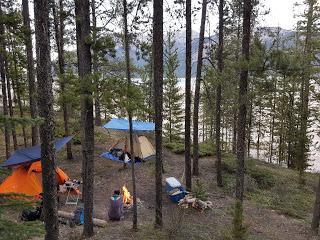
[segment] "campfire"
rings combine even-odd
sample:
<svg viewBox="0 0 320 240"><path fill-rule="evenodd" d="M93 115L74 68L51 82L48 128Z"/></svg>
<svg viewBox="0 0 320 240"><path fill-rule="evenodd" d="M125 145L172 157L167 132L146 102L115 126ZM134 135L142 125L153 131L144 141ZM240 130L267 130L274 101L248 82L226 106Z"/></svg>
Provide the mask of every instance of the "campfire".
<svg viewBox="0 0 320 240"><path fill-rule="evenodd" d="M132 205L133 201L132 197L130 193L126 187L125 184L122 188L123 202L126 205Z"/></svg>

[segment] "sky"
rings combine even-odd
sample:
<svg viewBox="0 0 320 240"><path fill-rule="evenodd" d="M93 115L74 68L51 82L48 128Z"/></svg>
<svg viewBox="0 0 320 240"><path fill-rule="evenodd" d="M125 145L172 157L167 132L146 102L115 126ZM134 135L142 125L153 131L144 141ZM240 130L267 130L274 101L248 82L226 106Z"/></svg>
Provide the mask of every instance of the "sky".
<svg viewBox="0 0 320 240"><path fill-rule="evenodd" d="M287 30L291 30L295 28L297 20L295 16L299 11L299 7L295 6L295 3L301 4L304 0L260 0L265 5L265 9L269 9L270 10L269 14L264 16L260 18L260 25L264 27L280 27ZM218 22L217 11L214 11L214 13L210 12L208 14L212 27L217 26ZM198 32L200 28L200 14L198 14L193 25L193 29Z"/></svg>
<svg viewBox="0 0 320 240"><path fill-rule="evenodd" d="M297 13L298 9L297 7L293 7L295 3L302 3L302 1L300 0L265 0L265 4L267 8L270 8L270 13L266 16L265 17L265 21L262 23L268 26L275 27L279 26L282 28L289 30L294 28L297 20L294 18L294 14Z"/></svg>

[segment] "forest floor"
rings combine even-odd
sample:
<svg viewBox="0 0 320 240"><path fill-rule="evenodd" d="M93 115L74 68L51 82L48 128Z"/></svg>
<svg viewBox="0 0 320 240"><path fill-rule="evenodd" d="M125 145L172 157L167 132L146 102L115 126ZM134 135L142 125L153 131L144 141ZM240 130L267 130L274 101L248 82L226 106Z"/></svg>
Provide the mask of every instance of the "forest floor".
<svg viewBox="0 0 320 240"><path fill-rule="evenodd" d="M215 160L211 157L200 158L200 176L193 179L193 185L206 191L207 199L213 202L213 209L202 212L192 209L181 209L175 204L170 201L163 188L163 207L164 229L161 231L153 229L155 211L154 207L155 201L155 172L154 161L149 161L136 167L136 176L137 196L141 202L138 208L138 232L133 232L132 227L132 212L126 212L124 219L118 222L108 221L107 228L95 228L95 236L91 239L198 239L231 239L232 217L234 201L233 190L234 178L230 178L231 174L230 166L225 168L224 181L226 186L222 189L218 188L216 184ZM309 203L313 201L312 196L302 209L306 208L302 215L295 211L296 205L291 206L294 209L284 210L273 206L268 197L275 197L262 190L257 189L248 193L244 205L245 224L248 228L248 239L277 239L285 240L320 239L311 235L309 225L312 208ZM94 216L106 220L109 199L114 189L118 189L125 184L131 192L131 168L123 169L122 164L98 157L105 149L109 137L99 130L95 146ZM180 180L183 176L184 162L184 155L164 150L164 164L163 187L165 184L165 178L173 176ZM60 153L57 158L58 165L68 174L71 179L81 179L81 164L82 158L80 145L73 145L74 160L65 160L65 152ZM71 227L67 224L60 224L60 231L61 239L81 239L82 226ZM3 218L16 223L18 213L13 209L6 209L2 211L0 222L0 230L10 231L10 225L1 226ZM31 231L35 228L39 237L33 237L32 240L42 239L43 230L24 224L20 224L24 231ZM261 168L270 168L273 173L287 171L288 170L262 164ZM59 208L70 212L74 210L76 206L64 206L62 201ZM13 238L0 234L0 239L25 239L21 237ZM291 172L283 177L290 180ZM283 189L278 190L282 194Z"/></svg>

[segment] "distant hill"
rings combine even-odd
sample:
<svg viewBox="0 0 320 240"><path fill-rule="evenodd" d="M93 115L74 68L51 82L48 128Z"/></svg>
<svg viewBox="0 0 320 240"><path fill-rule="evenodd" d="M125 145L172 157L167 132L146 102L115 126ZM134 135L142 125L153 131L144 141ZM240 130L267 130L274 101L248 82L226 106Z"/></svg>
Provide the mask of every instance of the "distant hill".
<svg viewBox="0 0 320 240"><path fill-rule="evenodd" d="M185 30L177 33L175 37L176 43L175 45L178 50L178 57L180 65L177 71L177 76L180 78L185 76ZM261 35L262 41L265 42L267 47L270 48L273 44L274 38L278 30L278 27L267 27L258 29ZM192 35L192 76L195 76L196 69L197 55L199 40L199 33L193 30ZM282 44L282 46L287 47L293 45L294 41L294 31L282 29L281 28L279 33ZM137 50L134 46L131 46L130 56L136 66L141 67L146 63L142 58L138 59L136 54ZM116 48L117 53L116 54L119 59L124 59L124 51L122 46L118 45ZM209 38L215 41L219 40L216 33L215 35L205 38L205 45L209 44Z"/></svg>

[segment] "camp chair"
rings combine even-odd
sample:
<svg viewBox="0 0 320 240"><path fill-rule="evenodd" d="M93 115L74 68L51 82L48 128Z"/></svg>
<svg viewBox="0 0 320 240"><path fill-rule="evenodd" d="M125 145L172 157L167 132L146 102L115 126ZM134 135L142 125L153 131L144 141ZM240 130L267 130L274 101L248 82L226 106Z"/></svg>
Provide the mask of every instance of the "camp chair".
<svg viewBox="0 0 320 240"><path fill-rule="evenodd" d="M65 205L77 205L80 197L81 193L79 190L79 184L72 181L68 181L63 185L63 189L64 187L66 191L66 200Z"/></svg>

